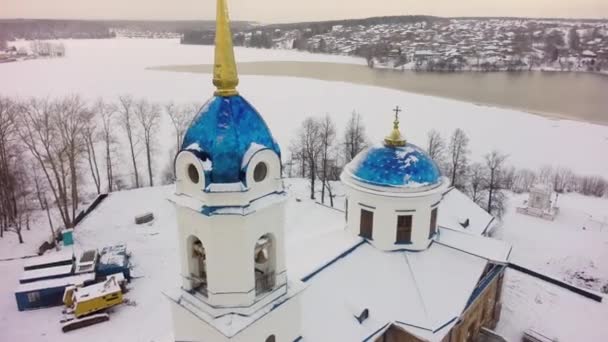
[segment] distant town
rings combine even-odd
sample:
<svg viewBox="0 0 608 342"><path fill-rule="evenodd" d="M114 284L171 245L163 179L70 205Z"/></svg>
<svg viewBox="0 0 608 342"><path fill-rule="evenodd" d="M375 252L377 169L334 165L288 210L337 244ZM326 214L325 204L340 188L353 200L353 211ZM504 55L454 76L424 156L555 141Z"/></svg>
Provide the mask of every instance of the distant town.
<svg viewBox="0 0 608 342"><path fill-rule="evenodd" d="M272 25L239 32L235 35L235 43L249 47L305 50L316 53L353 55L366 58L369 67L378 67L427 71L513 71L532 70L591 71L595 72L608 71L608 21L590 20L586 21L506 18L458 18L450 19L416 16L377 18L337 22L279 25ZM213 32L192 32L184 34L183 43L213 44Z"/></svg>
<svg viewBox="0 0 608 342"><path fill-rule="evenodd" d="M335 21L265 25L249 22L238 22L234 28L234 41L237 46L274 49L291 49L330 54L351 55L365 58L369 67L405 70L449 72L454 71L519 71L536 70L559 71L578 71L608 73L608 20L527 19L523 18L443 18L427 16L397 16ZM0 51L8 48L6 41L21 39L31 40L69 38L180 38L183 44L213 45L215 33L211 21L148 22L144 21L64 21L42 20L0 20ZM0 61L13 57L19 52L14 49L0 55Z"/></svg>

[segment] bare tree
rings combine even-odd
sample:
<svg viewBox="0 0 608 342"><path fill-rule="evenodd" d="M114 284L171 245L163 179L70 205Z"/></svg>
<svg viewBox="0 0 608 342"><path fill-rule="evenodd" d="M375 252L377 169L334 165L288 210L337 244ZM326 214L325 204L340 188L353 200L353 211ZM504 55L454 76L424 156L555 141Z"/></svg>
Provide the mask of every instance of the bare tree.
<svg viewBox="0 0 608 342"><path fill-rule="evenodd" d="M100 136L96 120L95 114L98 112L94 110L90 113L92 113L92 119L88 121L85 125L84 130L84 136L86 148L87 158L93 181L96 188L97 194L101 194L101 179L95 150L95 146Z"/></svg>
<svg viewBox="0 0 608 342"><path fill-rule="evenodd" d="M140 123L143 135L143 139L146 152L149 181L149 187L154 185L153 179L152 162L153 137L157 133L160 116L160 107L156 104L152 104L145 99L141 99L135 106L135 113L139 122Z"/></svg>
<svg viewBox="0 0 608 342"><path fill-rule="evenodd" d="M503 187L503 173L504 163L508 156L500 152L495 150L485 155L485 160L487 176L487 182L485 187L488 193L487 207L487 211L492 214L497 214L500 218L504 212L504 201L505 197L502 191Z"/></svg>
<svg viewBox="0 0 608 342"><path fill-rule="evenodd" d="M78 96L69 96L62 99L57 103L58 107L56 124L67 161L69 171L70 189L70 201L73 219L76 215L79 201L79 193L78 164L84 151L86 150L86 141L84 134L87 123L91 122L91 112L87 107L86 103Z"/></svg>
<svg viewBox="0 0 608 342"><path fill-rule="evenodd" d="M66 226L70 226L71 220L65 204L67 201L65 185L61 176L59 163L63 163L61 156L56 153L58 149L54 143L58 140L57 135L52 123L54 114L53 103L46 99L43 100L31 99L22 105L20 129L19 133L22 140L29 150L38 164L44 175L54 199L57 204L63 222Z"/></svg>
<svg viewBox="0 0 608 342"><path fill-rule="evenodd" d="M16 158L15 154L16 134L16 127L15 123L17 104L11 99L0 96L0 238L4 236L4 232L15 219L17 214L16 199L14 195L16 190L16 183L14 165Z"/></svg>
<svg viewBox="0 0 608 342"><path fill-rule="evenodd" d="M361 115L355 111L353 111L349 120L347 124L343 139L344 153L344 160L347 164L351 160L368 145L364 127L361 119Z"/></svg>
<svg viewBox="0 0 608 342"><path fill-rule="evenodd" d="M479 205L481 205L483 200L482 195L486 182L486 177L483 166L479 163L475 163L470 166L468 187L467 188L467 192L469 196L473 201Z"/></svg>
<svg viewBox="0 0 608 342"><path fill-rule="evenodd" d="M514 178L513 186L510 188L515 192L520 193L529 191L536 181L537 177L536 173L534 171L527 169L521 169L516 172Z"/></svg>
<svg viewBox="0 0 608 342"><path fill-rule="evenodd" d="M437 130L433 129L427 133L427 152L429 155L436 163L441 164L443 163L445 156L445 150L446 146L445 141L441 135Z"/></svg>
<svg viewBox="0 0 608 342"><path fill-rule="evenodd" d="M104 102L103 99L98 99L94 107L101 120L101 135L105 148L105 160L106 168L107 186L108 192L112 192L114 188L113 159L113 156L115 139L113 127L115 120L115 116L117 109L114 104Z"/></svg>
<svg viewBox="0 0 608 342"><path fill-rule="evenodd" d="M136 139L133 122L135 113L133 109L134 105L134 99L129 95L124 95L119 97L119 103L122 125L126 132L129 144L130 152L135 180L135 185L138 189L140 187L139 176L137 165L135 149Z"/></svg>
<svg viewBox="0 0 608 342"><path fill-rule="evenodd" d="M336 133L335 125L330 116L328 114L318 122L321 146L320 147L321 177L322 184L321 199L322 203L325 203L325 193L326 187L329 192L330 203L333 208L333 200L331 192L330 177L330 167L334 166L329 164L336 161L331 160L332 151L335 143Z"/></svg>
<svg viewBox="0 0 608 342"><path fill-rule="evenodd" d="M164 110L169 117L173 125L175 131L176 141L176 154L180 149L182 144L182 140L189 125L193 118L199 110L200 106L194 103L192 104L179 106L174 104L173 102L165 103Z"/></svg>
<svg viewBox="0 0 608 342"><path fill-rule="evenodd" d="M293 150L299 151L308 169L308 174L310 182L310 198L314 200L315 198L315 184L319 157L321 150L320 128L318 122L309 117L304 120L294 142L292 142Z"/></svg>
<svg viewBox="0 0 608 342"><path fill-rule="evenodd" d="M448 170L450 174L451 181L451 185L461 189L465 186L460 182L462 176L466 173L468 162L468 156L470 152L468 148L469 139L461 128L457 128L451 136L448 153L449 155L449 161Z"/></svg>

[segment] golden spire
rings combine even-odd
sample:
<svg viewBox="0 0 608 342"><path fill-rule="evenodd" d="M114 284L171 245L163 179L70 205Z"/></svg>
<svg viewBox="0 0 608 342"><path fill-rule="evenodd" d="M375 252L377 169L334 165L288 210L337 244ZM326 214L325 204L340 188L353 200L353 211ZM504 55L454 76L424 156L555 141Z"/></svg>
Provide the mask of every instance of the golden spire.
<svg viewBox="0 0 608 342"><path fill-rule="evenodd" d="M402 136L399 129L399 119L398 114L402 111L398 106L393 110L395 113L395 119L393 123L393 129L390 134L386 137L384 141L386 146L393 147L400 147L406 145L406 141Z"/></svg>
<svg viewBox="0 0 608 342"><path fill-rule="evenodd" d="M239 83L234 54L228 11L226 0L217 0L216 30L215 43L215 57L214 64L213 83L216 87L215 96L233 96L238 94L236 87Z"/></svg>

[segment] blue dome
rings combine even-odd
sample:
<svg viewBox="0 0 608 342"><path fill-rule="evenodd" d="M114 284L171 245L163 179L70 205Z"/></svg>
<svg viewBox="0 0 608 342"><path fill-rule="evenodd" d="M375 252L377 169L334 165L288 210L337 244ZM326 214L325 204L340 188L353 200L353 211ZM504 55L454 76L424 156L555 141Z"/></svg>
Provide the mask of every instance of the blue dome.
<svg viewBox="0 0 608 342"><path fill-rule="evenodd" d="M209 100L203 107L200 113L196 116L185 134L181 150L190 150L199 158L204 161L210 159L212 163L211 170L206 172L206 176L210 179L210 183L234 183L245 180L245 176L241 169L242 160L246 153L254 143L265 147L274 151L280 159L280 149L262 117L242 96L223 97L217 96Z"/></svg>
<svg viewBox="0 0 608 342"><path fill-rule="evenodd" d="M367 149L358 154L355 158L347 167L353 178L361 182L376 186L410 188L415 188L435 185L440 183L441 177L439 169L436 163L420 148L412 144L407 144L406 146L400 147L374 146Z"/></svg>

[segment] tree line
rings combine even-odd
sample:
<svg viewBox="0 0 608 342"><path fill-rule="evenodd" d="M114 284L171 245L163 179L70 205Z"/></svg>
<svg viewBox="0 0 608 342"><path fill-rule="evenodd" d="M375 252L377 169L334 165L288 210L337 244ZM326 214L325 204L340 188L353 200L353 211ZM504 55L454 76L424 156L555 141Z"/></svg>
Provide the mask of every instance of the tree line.
<svg viewBox="0 0 608 342"><path fill-rule="evenodd" d="M88 102L76 94L53 99L43 98L16 99L0 95L0 238L9 230L16 233L20 243L23 243L22 228L29 229L32 213L36 210L46 211L51 231L54 236L51 210L58 215L61 227L72 228L78 213L83 193L82 188L92 184L97 193L154 185L160 178L162 183L173 182L172 167L160 177L154 172L155 152L158 146L158 136L162 115L166 116L172 124L176 139L171 154L179 150L182 138L191 120L199 108L197 104L154 103L144 98L135 98L130 95L121 95L114 101L99 100ZM127 177L116 174L117 164L121 165L119 151L127 151L131 171ZM145 157L137 158L142 151ZM145 165L140 165L143 158Z"/></svg>
<svg viewBox="0 0 608 342"><path fill-rule="evenodd" d="M423 148L438 165L442 174L449 179L450 185L456 187L488 212L499 217L503 215L506 209L506 190L516 193L528 192L537 183L550 185L557 196L569 192L577 192L584 195L600 197L608 196L608 182L600 176L581 176L564 167L545 166L536 171L524 168L520 169L508 164L508 155L498 150L494 150L485 154L480 161L471 161L470 139L463 129L457 128L449 137L445 137L435 130L428 131L426 144ZM329 114L319 118L309 117L304 120L289 147L290 157L285 164L285 172L288 177L298 176L309 179L310 199L315 200L317 195L315 189L321 188L320 201L324 204L327 197L332 207L335 195L331 181L337 181L344 166L369 145L360 113L353 112L348 121L342 135L338 136L336 126Z"/></svg>

